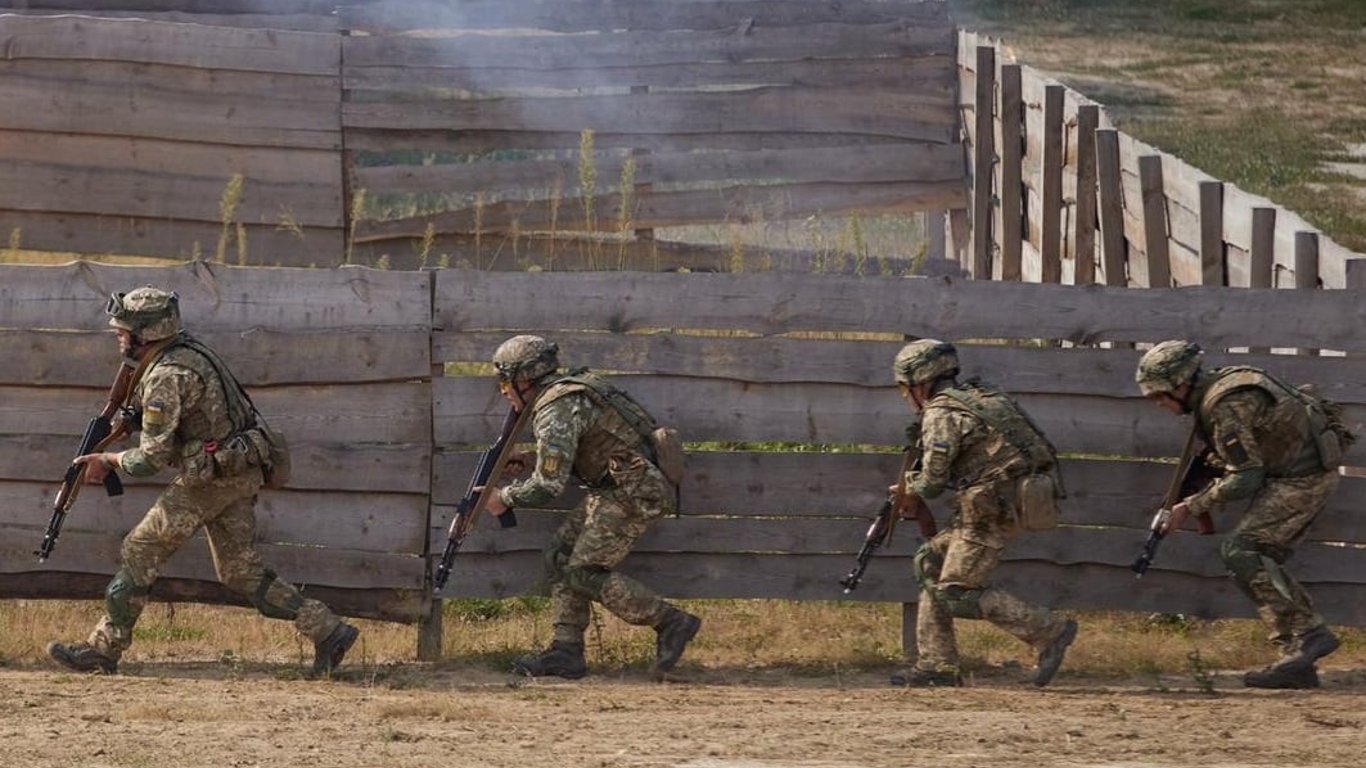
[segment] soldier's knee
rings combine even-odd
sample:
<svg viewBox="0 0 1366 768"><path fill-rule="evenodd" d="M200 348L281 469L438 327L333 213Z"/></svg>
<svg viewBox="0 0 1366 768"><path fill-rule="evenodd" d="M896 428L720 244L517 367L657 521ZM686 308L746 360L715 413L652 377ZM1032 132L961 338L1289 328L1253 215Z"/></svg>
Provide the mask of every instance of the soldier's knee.
<svg viewBox="0 0 1366 768"><path fill-rule="evenodd" d="M943 566L943 559L941 555L933 550L927 542L917 549L912 562L915 579L922 588L928 590L933 590Z"/></svg>
<svg viewBox="0 0 1366 768"><path fill-rule="evenodd" d="M147 596L150 592L150 586L138 585L134 580L130 572L121 568L114 576L107 586L105 595L106 611L112 624L124 628L131 627L136 621L135 610L132 603L133 598Z"/></svg>
<svg viewBox="0 0 1366 768"><path fill-rule="evenodd" d="M1234 580L1242 584L1250 583L1263 568L1263 554L1255 541L1235 535L1225 538L1220 545L1220 558Z"/></svg>
<svg viewBox="0 0 1366 768"><path fill-rule="evenodd" d="M543 562L547 580L553 583L563 579L570 555L572 550L556 537L543 551Z"/></svg>
<svg viewBox="0 0 1366 768"><path fill-rule="evenodd" d="M931 589L932 598L942 605L946 607L955 618L978 619L983 617L980 601L984 590L979 588L968 588L961 585L954 584L942 586L936 586Z"/></svg>
<svg viewBox="0 0 1366 768"><path fill-rule="evenodd" d="M574 592L590 599L600 602L603 589L611 573L609 569L596 565L568 566L563 569L565 585Z"/></svg>
<svg viewBox="0 0 1366 768"><path fill-rule="evenodd" d="M291 620L296 618L303 603L303 598L296 590L279 581L275 573L267 569L253 591L249 592L249 599L258 612L269 618ZM278 584L279 588L274 590L276 594L272 595L272 588Z"/></svg>

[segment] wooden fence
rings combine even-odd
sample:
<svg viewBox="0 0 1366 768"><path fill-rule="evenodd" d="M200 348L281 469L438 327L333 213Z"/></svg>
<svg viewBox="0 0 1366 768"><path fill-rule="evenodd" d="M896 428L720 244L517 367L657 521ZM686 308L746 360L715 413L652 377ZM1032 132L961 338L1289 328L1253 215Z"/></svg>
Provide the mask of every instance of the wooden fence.
<svg viewBox="0 0 1366 768"><path fill-rule="evenodd" d="M964 31L957 46L964 139L970 156L971 222L957 225L963 265L975 275L998 279L1150 287L1213 285L1296 288L1366 287L1366 257L1336 244L1296 214L1202 172L1114 128L1104 107L1029 67L1011 62L996 41Z"/></svg>
<svg viewBox="0 0 1366 768"><path fill-rule="evenodd" d="M1139 342L1192 336L1212 349L1258 344L1348 350L1345 357L1210 354L1210 363L1253 362L1297 382L1312 382L1345 404L1357 430L1366 429L1366 366L1361 360L1366 304L1356 291L1295 292L1201 288L1137 290L919 278L858 278L796 274L498 273L456 270L400 273L354 268L319 270L218 267L129 268L80 263L57 267L0 267L0 348L9 361L0 382L0 596L93 597L114 569L118 538L146 508L157 485L137 483L121 502L86 491L52 560L41 568L28 553L41 534L58 474L102 394L115 358L100 312L106 292L149 281L181 291L188 325L221 348L270 414L291 434L299 456L294 488L262 494L262 549L284 574L351 613L408 621L428 614L427 563L481 448L496 430L504 406L488 376L441 375L486 360L499 342L516 332L541 332L560 342L563 362L614 371L633 394L692 441L681 517L661 522L623 566L673 597L841 599L839 586L899 460L894 452L910 414L890 383L890 361L906 334L959 340L966 375L982 374L1014 392L1064 454L1068 498L1062 528L1011 545L1000 580L1025 595L1066 608L1177 611L1206 616L1247 616L1251 607L1224 577L1214 539L1183 534L1167 542L1150 576L1137 583L1128 569L1172 465L1183 439L1184 423L1140 398L1132 382L1137 351L1036 344L1036 340ZM1358 597L1366 577L1366 531L1358 513L1366 479L1347 477L1293 565L1333 622L1366 625L1366 606ZM539 551L557 520L555 512L524 510L517 530L480 526L457 559L448 596L500 597L525 593L541 578ZM875 561L855 599L914 603L909 559L916 543L908 530ZM163 598L221 601L201 542L172 560L157 594ZM1366 467L1366 445L1357 445L1348 462ZM723 449L760 442L775 450Z"/></svg>
<svg viewBox="0 0 1366 768"><path fill-rule="evenodd" d="M957 141L955 31L942 2L859 0L834 4L812 0L639 0L344 2L214 0L109 4L84 0L0 2L15 15L0 16L0 102L0 242L27 249L179 257L206 256L230 263L330 266L386 256L391 267L448 262L519 266L521 251L553 266L596 265L603 257L536 238L547 231L626 237L633 255L661 253L649 240L655 227L954 208L964 205L962 153Z"/></svg>

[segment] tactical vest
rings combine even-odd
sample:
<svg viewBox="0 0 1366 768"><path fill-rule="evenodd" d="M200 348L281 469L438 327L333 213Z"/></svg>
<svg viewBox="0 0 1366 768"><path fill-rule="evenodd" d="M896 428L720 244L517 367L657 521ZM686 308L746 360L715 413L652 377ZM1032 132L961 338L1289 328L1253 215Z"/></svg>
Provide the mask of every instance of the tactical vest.
<svg viewBox="0 0 1366 768"><path fill-rule="evenodd" d="M563 397L575 393L586 393L600 407L598 416L581 437L574 461L574 472L582 480L591 485L601 483L606 476L612 458L628 459L637 454L655 463L647 436L656 427L653 418L622 390L606 379L585 369L575 369L556 380L538 396L534 408L538 410Z"/></svg>
<svg viewBox="0 0 1366 768"><path fill-rule="evenodd" d="M254 425L253 411L240 387L216 353L183 331L163 350L148 368L149 374L158 366L167 364L190 370L198 376L205 386L203 398L194 409L181 414L180 432L183 441L221 441ZM141 395L139 391L138 401L144 406Z"/></svg>
<svg viewBox="0 0 1366 768"><path fill-rule="evenodd" d="M1249 426L1261 452L1266 472L1271 476L1294 477L1337 468L1341 458L1341 448L1336 434L1329 429L1320 404L1308 395L1283 383L1259 369L1246 366L1231 366L1210 371L1210 382L1200 396L1198 412L1202 429L1207 436L1213 434L1213 424L1207 419L1214 406L1221 399L1238 390L1255 389L1266 394L1273 403L1257 422Z"/></svg>
<svg viewBox="0 0 1366 768"><path fill-rule="evenodd" d="M969 412L989 428L989 433L971 455L960 455L958 460L964 486L1000 478L1014 478L1032 474L1054 474L1056 469L1056 452L1041 431L1013 400L1002 392L982 383L970 380L961 385L940 390L935 397L947 399L949 407ZM1061 493L1060 477L1055 477Z"/></svg>

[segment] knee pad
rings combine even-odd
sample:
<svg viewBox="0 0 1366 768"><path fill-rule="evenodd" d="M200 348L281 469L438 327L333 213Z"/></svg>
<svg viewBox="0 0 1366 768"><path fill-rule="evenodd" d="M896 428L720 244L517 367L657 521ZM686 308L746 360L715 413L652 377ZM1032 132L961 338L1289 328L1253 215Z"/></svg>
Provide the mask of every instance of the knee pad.
<svg viewBox="0 0 1366 768"><path fill-rule="evenodd" d="M543 550L542 554L546 577L549 582L554 583L563 578L572 549L556 538Z"/></svg>
<svg viewBox="0 0 1366 768"><path fill-rule="evenodd" d="M279 582L275 573L267 570L263 575L256 589L250 597L251 604L263 615L269 618L291 620L295 619L303 603L303 598L294 589L289 589L290 596L281 604L276 604L269 599L270 588Z"/></svg>
<svg viewBox="0 0 1366 768"><path fill-rule="evenodd" d="M1263 554L1256 543L1249 539L1235 535L1224 539L1220 544L1220 557L1234 580L1241 585L1248 585L1263 568Z"/></svg>
<svg viewBox="0 0 1366 768"><path fill-rule="evenodd" d="M150 586L137 585L128 571L121 568L114 576L107 586L105 595L106 611L112 624L121 628L130 629L136 623L136 614L130 602L133 597L144 597L150 593Z"/></svg>
<svg viewBox="0 0 1366 768"><path fill-rule="evenodd" d="M967 588L960 585L935 586L930 593L937 602L946 607L954 618L979 619L983 617L980 601L984 590Z"/></svg>
<svg viewBox="0 0 1366 768"><path fill-rule="evenodd" d="M579 594L592 600L600 602L603 589L611 574L610 570L601 566L592 565L588 566L566 567L564 571L565 583L568 588Z"/></svg>
<svg viewBox="0 0 1366 768"><path fill-rule="evenodd" d="M923 589L933 591L943 565L943 558L931 548L927 542L919 547L913 557L913 572L916 580Z"/></svg>

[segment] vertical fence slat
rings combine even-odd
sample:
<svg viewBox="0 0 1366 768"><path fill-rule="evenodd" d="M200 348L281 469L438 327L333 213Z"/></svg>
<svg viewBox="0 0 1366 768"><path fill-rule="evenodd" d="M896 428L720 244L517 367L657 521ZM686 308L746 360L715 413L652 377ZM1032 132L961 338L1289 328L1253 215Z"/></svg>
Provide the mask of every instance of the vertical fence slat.
<svg viewBox="0 0 1366 768"><path fill-rule="evenodd" d="M1022 249L1023 235L1022 226L1024 218L1022 170L1023 150L1023 108L1021 68L1018 64L1001 66L1001 107L1002 145L1001 149L1002 183L1000 194L1003 224L1001 236L1002 281L1018 281L1022 280Z"/></svg>
<svg viewBox="0 0 1366 768"><path fill-rule="evenodd" d="M1223 228L1223 208L1224 194L1223 183L1216 181L1204 181L1199 184L1200 201L1201 251L1201 284L1205 286L1222 286L1227 284L1227 270Z"/></svg>
<svg viewBox="0 0 1366 768"><path fill-rule="evenodd" d="M1317 233L1310 231L1296 231L1294 239L1294 285L1296 290L1315 290L1319 288L1320 277L1319 250L1319 238ZM1319 350L1310 348L1299 348L1298 355L1317 355Z"/></svg>
<svg viewBox="0 0 1366 768"><path fill-rule="evenodd" d="M1063 116L1065 87L1061 85L1046 85L1045 89L1044 108L1044 140L1042 177L1041 270L1041 281L1047 283L1061 283L1062 221L1063 131Z"/></svg>
<svg viewBox="0 0 1366 768"><path fill-rule="evenodd" d="M1171 281L1167 215L1162 168L1162 159L1160 155L1144 155L1139 158L1140 186L1143 203L1143 223L1145 236L1148 267L1148 287L1157 288L1170 287Z"/></svg>
<svg viewBox="0 0 1366 768"><path fill-rule="evenodd" d="M976 66L975 123L976 128L975 139L972 276L976 279L991 279L990 250L991 246L992 188L993 165L995 160L994 133L995 48L985 45L977 47Z"/></svg>
<svg viewBox="0 0 1366 768"><path fill-rule="evenodd" d="M1096 145L1100 222L1102 235L1103 264L1106 286L1127 286L1122 190L1118 131L1114 129L1101 129L1096 132Z"/></svg>
<svg viewBox="0 0 1366 768"><path fill-rule="evenodd" d="M1077 117L1076 216L1074 254L1076 259L1074 283L1080 285L1095 283L1096 262L1097 171L1096 166L1096 133L1099 123L1099 105L1089 104L1079 107Z"/></svg>
<svg viewBox="0 0 1366 768"><path fill-rule="evenodd" d="M1252 236L1249 272L1249 288L1274 288L1274 250L1277 210L1269 207L1259 207L1253 209L1252 228Z"/></svg>

